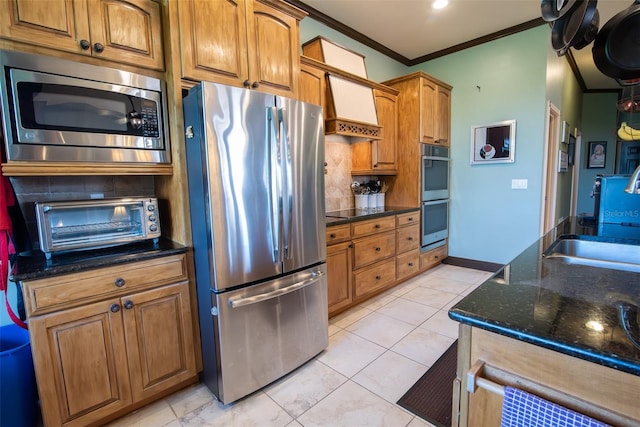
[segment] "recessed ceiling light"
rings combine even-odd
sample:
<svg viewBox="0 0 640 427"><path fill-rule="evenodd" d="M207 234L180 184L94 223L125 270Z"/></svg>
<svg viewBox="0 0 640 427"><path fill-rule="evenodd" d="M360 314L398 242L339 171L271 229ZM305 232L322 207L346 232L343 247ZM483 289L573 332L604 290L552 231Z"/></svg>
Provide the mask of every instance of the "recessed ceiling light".
<svg viewBox="0 0 640 427"><path fill-rule="evenodd" d="M441 9L447 6L448 4L448 0L434 0L432 7L435 9Z"/></svg>

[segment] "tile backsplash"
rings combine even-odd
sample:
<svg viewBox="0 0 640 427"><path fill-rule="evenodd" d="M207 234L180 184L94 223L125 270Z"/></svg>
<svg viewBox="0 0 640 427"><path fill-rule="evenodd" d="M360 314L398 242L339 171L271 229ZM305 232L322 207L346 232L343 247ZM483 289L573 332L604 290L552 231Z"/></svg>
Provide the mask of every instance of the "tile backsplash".
<svg viewBox="0 0 640 427"><path fill-rule="evenodd" d="M155 185L154 176L51 176L49 177L14 177L10 178L25 225L29 240L32 247L38 247L38 235L35 215L34 202L77 200L103 198L137 196L155 196ZM29 247L22 242L22 247Z"/></svg>
<svg viewBox="0 0 640 427"><path fill-rule="evenodd" d="M327 173L325 175L325 207L326 211L331 211L352 208L354 203L350 187L352 180L350 172L352 163L351 146L349 142L327 137L325 140L325 157Z"/></svg>

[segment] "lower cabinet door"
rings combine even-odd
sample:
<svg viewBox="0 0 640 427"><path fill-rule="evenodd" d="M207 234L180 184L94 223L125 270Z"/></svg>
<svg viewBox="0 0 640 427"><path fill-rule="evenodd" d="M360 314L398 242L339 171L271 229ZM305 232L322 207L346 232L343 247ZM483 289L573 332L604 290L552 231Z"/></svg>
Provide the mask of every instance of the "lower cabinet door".
<svg viewBox="0 0 640 427"><path fill-rule="evenodd" d="M178 283L147 291L137 293L121 298L125 328L132 391L134 402L146 398L195 376L195 361L188 282Z"/></svg>
<svg viewBox="0 0 640 427"><path fill-rule="evenodd" d="M85 426L125 407L132 402L129 381L128 365L121 306L119 299L113 299L47 315L33 317L29 321L30 337L44 424L48 426Z"/></svg>
<svg viewBox="0 0 640 427"><path fill-rule="evenodd" d="M329 315L351 304L352 300L351 267L351 242L345 242L327 246L327 282Z"/></svg>

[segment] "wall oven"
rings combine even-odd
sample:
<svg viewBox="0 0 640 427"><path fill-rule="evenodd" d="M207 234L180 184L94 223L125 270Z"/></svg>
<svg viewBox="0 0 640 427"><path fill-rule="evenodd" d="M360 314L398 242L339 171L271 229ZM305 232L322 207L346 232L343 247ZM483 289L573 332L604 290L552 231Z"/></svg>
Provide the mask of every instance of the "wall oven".
<svg viewBox="0 0 640 427"><path fill-rule="evenodd" d="M422 153L421 188L422 195L421 218L421 228L422 232L421 243L423 252L444 245L448 236L449 178L449 149L445 147L423 144L421 149Z"/></svg>
<svg viewBox="0 0 640 427"><path fill-rule="evenodd" d="M449 197L449 152L448 148L444 147L422 144L422 182L421 186L422 194L422 201L446 199Z"/></svg>
<svg viewBox="0 0 640 427"><path fill-rule="evenodd" d="M101 67L50 57L19 52L0 50L0 97L8 160L29 161L82 161L108 163L118 162L131 163L171 163L166 135L167 126L166 96L163 82L159 79L105 67Z"/></svg>
<svg viewBox="0 0 640 427"><path fill-rule="evenodd" d="M445 240L448 236L448 213L449 199L438 200L423 202L421 207L422 247L422 251L426 251L445 244Z"/></svg>

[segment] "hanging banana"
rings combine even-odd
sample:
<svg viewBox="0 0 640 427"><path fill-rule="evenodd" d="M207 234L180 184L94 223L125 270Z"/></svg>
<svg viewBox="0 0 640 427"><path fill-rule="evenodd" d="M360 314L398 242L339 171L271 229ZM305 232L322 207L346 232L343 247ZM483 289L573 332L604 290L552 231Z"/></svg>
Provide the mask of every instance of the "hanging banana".
<svg viewBox="0 0 640 427"><path fill-rule="evenodd" d="M618 131L618 136L621 140L628 141L640 141L640 129L636 129L628 126L626 122L622 122L620 127Z"/></svg>

